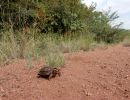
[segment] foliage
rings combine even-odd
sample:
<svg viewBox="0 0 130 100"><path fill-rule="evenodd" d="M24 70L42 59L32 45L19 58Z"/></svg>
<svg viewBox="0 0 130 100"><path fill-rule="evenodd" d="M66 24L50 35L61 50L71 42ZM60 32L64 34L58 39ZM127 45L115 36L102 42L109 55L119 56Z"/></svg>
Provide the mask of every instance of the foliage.
<svg viewBox="0 0 130 100"><path fill-rule="evenodd" d="M33 1L32 3L32 0L2 0L4 1L0 1L0 25L1 29L8 30L11 28L15 30L19 30L24 27L29 26L31 26L36 17L36 5Z"/></svg>
<svg viewBox="0 0 130 100"><path fill-rule="evenodd" d="M63 66L65 62L64 58L64 54L63 53L75 52L81 50L87 50L91 48L91 44L94 43L93 37L88 35L85 36L85 35L73 37L69 38L68 36L66 37L51 33L52 34L46 34L39 36L38 36L34 38L34 36L28 36L27 38L27 35L20 33L14 36L14 34L9 34L12 32L6 32L2 37L0 41L0 64L4 64L9 61L13 59L16 59L21 58L26 60L29 68L33 67L32 65L32 61L35 59L40 59L38 58L44 57L46 62L49 66L55 67L59 67ZM34 34L36 33L30 32Z"/></svg>
<svg viewBox="0 0 130 100"><path fill-rule="evenodd" d="M85 6L87 5L82 4L81 0L32 0L3 0L5 1L0 1L0 27L1 31L5 29L5 30L9 30L11 28L15 31L17 30L22 31L27 33L30 29L31 28L35 29L34 28L38 31L36 35L39 35L38 32L45 33L50 33L48 32L55 33L63 34L80 33L84 33L89 32L95 34L95 39L98 41L104 41L109 43L114 41L120 31L119 26L122 24L118 24L114 26L110 24L118 18L117 12L113 12L109 10L105 12L96 11L96 4L92 3L90 7Z"/></svg>

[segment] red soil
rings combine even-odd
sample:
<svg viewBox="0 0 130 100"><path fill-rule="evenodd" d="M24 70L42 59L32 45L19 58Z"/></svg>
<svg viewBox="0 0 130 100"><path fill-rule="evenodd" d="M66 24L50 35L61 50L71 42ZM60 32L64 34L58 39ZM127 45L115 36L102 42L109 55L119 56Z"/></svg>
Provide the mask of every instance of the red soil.
<svg viewBox="0 0 130 100"><path fill-rule="evenodd" d="M130 100L130 47L123 47L119 45L114 47L109 47L108 49L104 50L98 50L87 52L81 52L77 53L65 54L66 58L66 63L65 68L62 69L62 75L63 76L54 78L49 81L45 79L36 77L38 70L42 67L40 66L45 64L41 61L34 62L35 67L30 70L27 66L26 68L26 64L24 60L20 60L12 64L0 68L0 100Z"/></svg>

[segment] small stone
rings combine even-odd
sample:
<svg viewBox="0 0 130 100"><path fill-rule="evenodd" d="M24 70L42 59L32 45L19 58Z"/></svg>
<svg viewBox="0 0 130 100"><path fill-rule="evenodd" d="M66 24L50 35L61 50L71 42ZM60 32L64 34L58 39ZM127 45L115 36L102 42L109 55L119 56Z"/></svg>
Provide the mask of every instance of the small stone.
<svg viewBox="0 0 130 100"><path fill-rule="evenodd" d="M85 90L83 90L83 91L86 96L90 96L93 95Z"/></svg>

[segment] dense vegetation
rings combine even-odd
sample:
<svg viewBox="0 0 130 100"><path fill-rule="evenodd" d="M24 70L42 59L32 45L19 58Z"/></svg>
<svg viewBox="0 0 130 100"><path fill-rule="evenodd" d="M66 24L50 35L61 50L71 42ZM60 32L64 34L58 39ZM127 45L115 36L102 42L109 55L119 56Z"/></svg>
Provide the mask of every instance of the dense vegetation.
<svg viewBox="0 0 130 100"><path fill-rule="evenodd" d="M111 23L117 19L119 17L116 12L111 12L110 10L105 12L96 11L96 4L92 3L89 7L84 4L83 4L81 0L5 0L1 0L0 3L0 39L1 37L0 49L1 57L2 61L6 59L12 58L25 57L29 58L33 56L41 55L43 49L47 49L48 50L43 50L49 52L48 49L49 48L50 52L59 52L63 51L63 52L79 50L80 49L86 50L90 47L90 42L92 43L96 41L97 42L102 42L109 43L118 42L124 39L124 34L126 30L120 29L121 22L113 27ZM47 56L46 59L49 59L53 57L49 57L48 53L46 52L42 53ZM62 59L59 63L63 63ZM54 62L52 61L52 63L56 63Z"/></svg>
<svg viewBox="0 0 130 100"><path fill-rule="evenodd" d="M34 28L38 30L38 32L45 33L50 33L48 32L55 33L64 34L77 33L81 33L90 32L90 33L95 35L95 39L99 41L102 40L106 42L113 42L118 36L121 30L120 31L119 27L121 24L113 26L113 28L110 23L119 17L116 12L111 13L110 11L106 12L103 12L95 11L96 7L96 4L92 3L93 4L89 7L81 3L81 0L70 0L72 1L64 0L3 0L5 1L0 1L0 27L1 31L4 30L9 30L11 27L14 31L19 30L24 30L28 28Z"/></svg>

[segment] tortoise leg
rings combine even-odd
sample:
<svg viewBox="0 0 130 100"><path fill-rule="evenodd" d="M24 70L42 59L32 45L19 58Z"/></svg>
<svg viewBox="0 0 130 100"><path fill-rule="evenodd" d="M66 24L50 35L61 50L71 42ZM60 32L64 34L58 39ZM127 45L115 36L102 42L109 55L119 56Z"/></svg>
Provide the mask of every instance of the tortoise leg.
<svg viewBox="0 0 130 100"><path fill-rule="evenodd" d="M38 75L37 74L37 78L40 78L42 76Z"/></svg>
<svg viewBox="0 0 130 100"><path fill-rule="evenodd" d="M50 80L53 76L52 72L49 76L48 80Z"/></svg>
<svg viewBox="0 0 130 100"><path fill-rule="evenodd" d="M58 74L59 78L61 76L61 72L59 72Z"/></svg>

